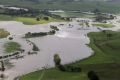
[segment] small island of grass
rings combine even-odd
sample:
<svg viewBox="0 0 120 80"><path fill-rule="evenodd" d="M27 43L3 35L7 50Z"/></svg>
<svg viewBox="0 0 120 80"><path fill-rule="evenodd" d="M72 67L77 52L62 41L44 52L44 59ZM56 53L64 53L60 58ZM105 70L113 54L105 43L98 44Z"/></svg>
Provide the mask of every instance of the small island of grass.
<svg viewBox="0 0 120 80"><path fill-rule="evenodd" d="M12 53L21 49L21 45L19 43L15 42L8 42L4 44L5 52L8 53Z"/></svg>
<svg viewBox="0 0 120 80"><path fill-rule="evenodd" d="M9 35L11 34L9 32L4 30L5 29L0 29L0 38L5 38Z"/></svg>

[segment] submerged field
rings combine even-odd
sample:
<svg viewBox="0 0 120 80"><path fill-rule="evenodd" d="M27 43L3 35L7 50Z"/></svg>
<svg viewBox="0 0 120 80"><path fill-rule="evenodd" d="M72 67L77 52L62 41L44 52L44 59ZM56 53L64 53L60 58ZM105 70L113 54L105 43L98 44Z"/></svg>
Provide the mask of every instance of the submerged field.
<svg viewBox="0 0 120 80"><path fill-rule="evenodd" d="M119 55L120 50L119 45L120 47L120 41L119 36L120 38L120 32L104 31L102 32L93 32L88 34L88 37L89 35L91 41L89 45L95 52L96 53L92 56L84 60L75 62L75 63L70 64L68 65L80 66L82 68L82 72L75 73L69 72L63 72L58 70L60 69L55 68L49 69L42 71L38 71L22 76L20 80L40 80L38 79L43 80L67 80L65 79L70 80L90 80L87 77L87 72L91 70L92 70L96 71L100 78L100 80L119 80L120 78L119 76L120 72L120 63L119 65L120 61L120 57L119 59L120 53Z"/></svg>

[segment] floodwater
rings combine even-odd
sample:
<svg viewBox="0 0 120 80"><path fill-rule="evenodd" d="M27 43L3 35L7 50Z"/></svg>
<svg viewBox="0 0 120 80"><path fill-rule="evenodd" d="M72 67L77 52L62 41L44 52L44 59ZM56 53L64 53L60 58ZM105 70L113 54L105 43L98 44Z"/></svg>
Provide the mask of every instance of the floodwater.
<svg viewBox="0 0 120 80"><path fill-rule="evenodd" d="M25 25L20 22L10 21L1 21L0 24L0 28L4 28L4 29L9 31L12 34L9 36L13 36L14 34L14 39L13 41L20 43L23 49L25 49L25 54L29 51L31 51L32 47L27 43L25 39L22 38L24 33L31 32L47 32L51 30L49 26L52 25L56 25L61 30L54 35L50 35L42 37L32 38L28 39L31 41L36 44L39 48L40 50L36 56L36 54L32 55L26 56L22 59L14 60L10 60L10 61L14 66L9 69L8 69L3 73L8 77L4 80L13 80L14 77L19 76L35 71L43 68L44 67L54 67L53 57L56 53L60 55L62 62L62 64L65 64L77 61L88 57L92 55L93 53L93 51L85 44L89 44L90 41L88 37L87 38L87 33L96 31L100 31L95 27L86 27L82 28L82 26L80 26L78 22L72 21L74 22L52 22L47 24L31 25ZM0 42L4 43L5 42L10 40L5 39L6 41L1 41L4 39L1 39ZM69 25L70 23L72 26L71 28ZM1 52L4 49L0 49ZM64 24L65 25L60 25L60 24Z"/></svg>

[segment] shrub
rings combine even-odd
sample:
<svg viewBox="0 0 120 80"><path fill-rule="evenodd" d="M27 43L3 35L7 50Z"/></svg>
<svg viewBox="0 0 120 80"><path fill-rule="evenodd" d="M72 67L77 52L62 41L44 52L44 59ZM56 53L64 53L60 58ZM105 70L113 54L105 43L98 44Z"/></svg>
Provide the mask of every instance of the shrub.
<svg viewBox="0 0 120 80"><path fill-rule="evenodd" d="M33 45L33 49L31 50L35 51L39 51L39 49L34 43Z"/></svg>
<svg viewBox="0 0 120 80"><path fill-rule="evenodd" d="M12 40L13 40L13 37L10 37L7 39Z"/></svg>
<svg viewBox="0 0 120 80"><path fill-rule="evenodd" d="M44 17L43 19L47 21L49 20L49 17Z"/></svg>
<svg viewBox="0 0 120 80"><path fill-rule="evenodd" d="M88 74L88 76L89 80L100 80L97 74L93 71L89 71Z"/></svg>
<svg viewBox="0 0 120 80"><path fill-rule="evenodd" d="M62 65L61 64L57 66L59 69L59 70L64 71L66 71L66 68Z"/></svg>
<svg viewBox="0 0 120 80"><path fill-rule="evenodd" d="M37 16L36 21L40 21L40 18L38 17Z"/></svg>
<svg viewBox="0 0 120 80"><path fill-rule="evenodd" d="M54 30L50 31L48 33L49 35L53 35L57 32Z"/></svg>
<svg viewBox="0 0 120 80"><path fill-rule="evenodd" d="M58 54L55 54L54 57L54 62L56 66L62 65L61 64L61 60Z"/></svg>
<svg viewBox="0 0 120 80"><path fill-rule="evenodd" d="M81 68L80 67L70 66L66 66L66 71L71 72L81 72Z"/></svg>

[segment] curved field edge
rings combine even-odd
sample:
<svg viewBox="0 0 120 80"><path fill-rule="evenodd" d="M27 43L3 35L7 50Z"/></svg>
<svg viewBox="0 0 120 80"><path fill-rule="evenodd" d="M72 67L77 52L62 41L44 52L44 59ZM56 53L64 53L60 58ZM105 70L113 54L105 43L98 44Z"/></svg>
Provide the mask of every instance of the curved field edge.
<svg viewBox="0 0 120 80"><path fill-rule="evenodd" d="M88 35L90 38L90 42L89 46L93 49L95 53L90 57L83 60L74 62L75 63L67 64L68 65L80 66L82 68L82 72L75 73L67 72L63 72L58 70L60 69L54 68L43 70L41 70L30 73L26 75L24 75L19 79L22 80L39 80L40 77L42 74L42 78L40 80L53 80L53 79L56 80L88 80L87 76L87 72L91 70L94 70L99 76L101 80L119 80L120 78L119 73L120 75L120 67L119 69L120 64L120 62L119 64L120 59L117 59L115 60L116 57L110 57L112 56L106 53L108 52L106 52L102 49L98 47L98 44L97 46L94 40L96 38L101 39L105 39L108 43L109 39L108 38L104 32L91 32L93 33L89 33ZM106 33L110 33L117 36L113 37L114 39L113 41L119 37L120 36L120 32L116 32L108 31ZM110 54L115 55L115 54L111 52ZM113 40L111 39L109 40L111 41ZM44 74L43 72L44 70Z"/></svg>

